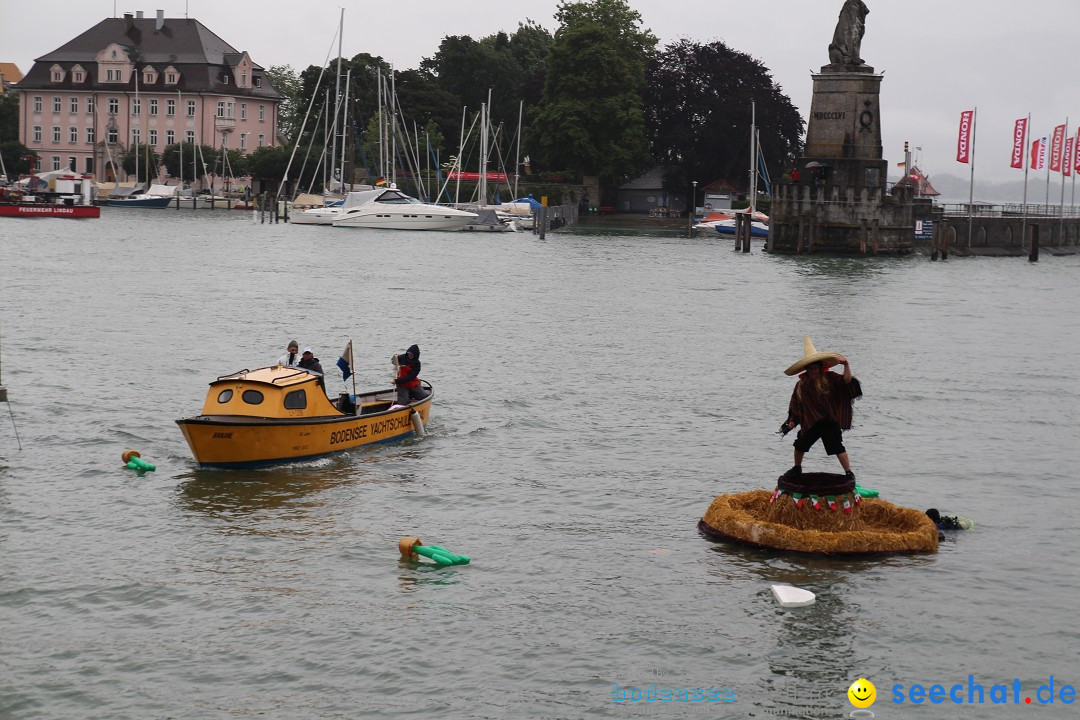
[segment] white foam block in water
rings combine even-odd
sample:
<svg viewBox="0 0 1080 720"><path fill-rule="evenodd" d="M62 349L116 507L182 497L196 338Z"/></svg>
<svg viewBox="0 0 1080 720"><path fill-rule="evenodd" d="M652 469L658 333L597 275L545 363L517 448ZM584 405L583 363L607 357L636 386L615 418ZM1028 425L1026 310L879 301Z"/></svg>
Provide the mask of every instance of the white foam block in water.
<svg viewBox="0 0 1080 720"><path fill-rule="evenodd" d="M816 598L815 593L792 586L786 585L772 585L771 589L774 596L781 606L786 607L801 607L815 604Z"/></svg>

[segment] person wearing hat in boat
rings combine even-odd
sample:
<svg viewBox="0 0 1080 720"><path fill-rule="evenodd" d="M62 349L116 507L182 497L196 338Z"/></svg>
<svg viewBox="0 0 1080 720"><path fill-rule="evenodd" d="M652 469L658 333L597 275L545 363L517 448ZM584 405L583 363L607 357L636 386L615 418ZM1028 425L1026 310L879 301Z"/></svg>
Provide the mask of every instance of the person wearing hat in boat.
<svg viewBox="0 0 1080 720"><path fill-rule="evenodd" d="M277 360L277 365L284 367L296 367L301 359L301 355L298 351L298 344L296 340L290 340L287 346L287 352Z"/></svg>
<svg viewBox="0 0 1080 720"><path fill-rule="evenodd" d="M323 369L318 358L314 357L313 351L311 347L304 347L301 359L296 366L318 375L318 383L325 392L323 373Z"/></svg>
<svg viewBox="0 0 1080 720"><path fill-rule="evenodd" d="M801 463L804 455L818 439L822 440L827 454L836 456L849 479L855 479L842 438L842 431L850 429L853 415L853 401L862 396L860 382L852 376L849 361L840 353L816 351L809 337L804 337L804 356L784 371L790 376L805 370L798 380L789 403L788 416L779 432L785 434L797 425L801 426L794 443L794 465L787 475L801 474ZM832 365L843 365L843 375L828 370Z"/></svg>
<svg viewBox="0 0 1080 720"><path fill-rule="evenodd" d="M420 351L416 344L410 346L404 354L397 355L393 358L398 370L394 383L397 388L397 405L407 405L413 400L420 400L426 397L427 393L422 389L418 376L421 369L421 364L419 359Z"/></svg>

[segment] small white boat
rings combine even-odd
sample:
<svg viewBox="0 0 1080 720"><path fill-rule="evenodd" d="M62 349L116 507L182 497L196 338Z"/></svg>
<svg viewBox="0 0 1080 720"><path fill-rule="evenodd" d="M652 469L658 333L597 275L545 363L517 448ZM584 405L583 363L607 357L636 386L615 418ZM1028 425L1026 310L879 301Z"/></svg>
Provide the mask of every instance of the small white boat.
<svg viewBox="0 0 1080 720"><path fill-rule="evenodd" d="M319 225L328 226L341 217L344 212L352 208L357 207L370 199L370 194L376 191L372 190L349 192L343 200L319 207L310 208L293 214L288 221L293 224L304 225Z"/></svg>
<svg viewBox="0 0 1080 720"><path fill-rule="evenodd" d="M458 230L477 218L477 214L448 207L424 204L392 187L388 189L379 189L350 194L360 196L355 199L355 205L343 211L332 223L333 227L354 228L373 228L419 230Z"/></svg>
<svg viewBox="0 0 1080 720"><path fill-rule="evenodd" d="M515 221L510 215L499 212L491 208L478 208L476 212L476 217L465 224L461 229L465 231L500 232L506 232L521 231Z"/></svg>

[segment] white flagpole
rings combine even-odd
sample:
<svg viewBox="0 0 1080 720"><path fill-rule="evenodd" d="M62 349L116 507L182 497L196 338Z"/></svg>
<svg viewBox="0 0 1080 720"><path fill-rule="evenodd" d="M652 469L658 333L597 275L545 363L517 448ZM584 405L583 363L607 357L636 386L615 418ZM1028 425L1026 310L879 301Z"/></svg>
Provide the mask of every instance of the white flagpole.
<svg viewBox="0 0 1080 720"><path fill-rule="evenodd" d="M1030 158L1024 160L1024 155L1030 152L1027 148L1030 137L1030 127L1031 115L1029 111L1025 128L1025 133L1021 149L1021 157L1025 174L1022 219L1022 224L1021 243L1022 247L1026 247L1027 238L1026 233L1026 225L1028 210L1027 202L1028 180Z"/></svg>
<svg viewBox="0 0 1080 720"><path fill-rule="evenodd" d="M349 362L352 379L354 402L357 394L356 389L356 376L354 354L352 342L350 338L349 345Z"/></svg>
<svg viewBox="0 0 1080 720"><path fill-rule="evenodd" d="M1069 133L1069 120L1067 115L1065 125L1065 131L1062 140L1061 186L1061 191L1059 209L1059 243L1063 237L1064 203L1064 181L1066 164L1065 151L1065 146Z"/></svg>
<svg viewBox="0 0 1080 720"><path fill-rule="evenodd" d="M968 240L967 244L970 249L971 245L973 224L973 194L975 143L975 136L977 116L977 105L972 112L972 122L970 142L970 170L969 193L969 211L968 234Z"/></svg>

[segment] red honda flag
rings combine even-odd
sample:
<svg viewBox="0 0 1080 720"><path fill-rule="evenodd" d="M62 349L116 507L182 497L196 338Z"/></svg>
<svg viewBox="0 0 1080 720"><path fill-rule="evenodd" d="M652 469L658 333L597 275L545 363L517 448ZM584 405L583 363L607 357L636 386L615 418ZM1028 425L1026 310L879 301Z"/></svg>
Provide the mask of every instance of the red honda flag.
<svg viewBox="0 0 1080 720"><path fill-rule="evenodd" d="M1032 143L1031 154L1030 169L1037 170L1045 168L1048 141L1048 137L1044 137L1035 139Z"/></svg>
<svg viewBox="0 0 1080 720"><path fill-rule="evenodd" d="M1071 137L1066 139L1064 147L1064 161L1062 167L1062 172L1064 176L1071 176L1072 172L1072 164L1071 159L1074 155L1074 138Z"/></svg>
<svg viewBox="0 0 1080 720"><path fill-rule="evenodd" d="M1080 174L1080 130L1079 128L1076 140L1074 144L1075 152L1075 156L1074 169L1079 176Z"/></svg>
<svg viewBox="0 0 1080 720"><path fill-rule="evenodd" d="M974 116L974 111L963 111L961 115L959 130L957 156L957 161L963 163L969 163L971 159L971 132Z"/></svg>
<svg viewBox="0 0 1080 720"><path fill-rule="evenodd" d="M1056 172L1060 172L1062 168L1062 162L1063 148L1065 133L1065 125L1063 124L1055 127L1052 137L1050 151L1050 163L1049 170Z"/></svg>
<svg viewBox="0 0 1080 720"><path fill-rule="evenodd" d="M1026 144L1027 118L1021 118L1016 121L1014 129L1014 137L1011 166L1013 168L1023 168L1024 154Z"/></svg>

